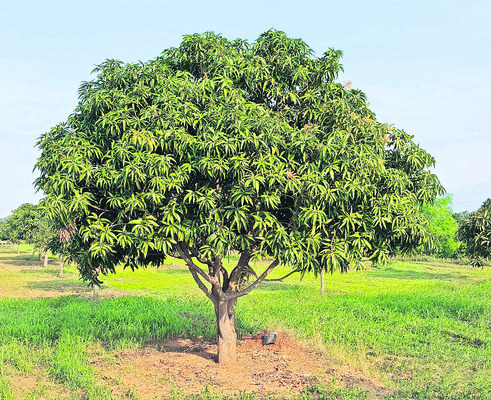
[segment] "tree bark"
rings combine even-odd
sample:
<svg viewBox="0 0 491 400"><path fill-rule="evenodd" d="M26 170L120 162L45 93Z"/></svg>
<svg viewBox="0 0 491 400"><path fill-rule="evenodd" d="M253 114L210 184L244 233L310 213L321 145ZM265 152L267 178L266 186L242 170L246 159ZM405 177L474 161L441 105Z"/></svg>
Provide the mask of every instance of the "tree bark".
<svg viewBox="0 0 491 400"><path fill-rule="evenodd" d="M225 300L218 299L214 302L217 325L217 334L218 356L218 361L220 364L236 362L236 343L237 337L235 327L235 310L237 299Z"/></svg>
<svg viewBox="0 0 491 400"><path fill-rule="evenodd" d="M93 296L92 296L94 301L98 301L99 297L99 285L97 284L93 284ZM100 268L96 268L95 271L97 279L98 278L100 273Z"/></svg>
<svg viewBox="0 0 491 400"><path fill-rule="evenodd" d="M38 253L39 259L41 262L42 258L42 248L40 247L38 249Z"/></svg>
<svg viewBox="0 0 491 400"><path fill-rule="evenodd" d="M17 255L21 254L20 253L20 244L18 241L17 246Z"/></svg>
<svg viewBox="0 0 491 400"><path fill-rule="evenodd" d="M321 293L324 294L325 285L324 284L324 271L322 268L320 272L321 289Z"/></svg>
<svg viewBox="0 0 491 400"><path fill-rule="evenodd" d="M59 277L62 278L63 276L63 269L64 265L63 260L63 258L60 254L59 259Z"/></svg>
<svg viewBox="0 0 491 400"><path fill-rule="evenodd" d="M44 254L44 268L47 268L48 266L48 251L46 250Z"/></svg>
<svg viewBox="0 0 491 400"><path fill-rule="evenodd" d="M95 284L93 286L93 295L92 297L94 301L98 301L99 297L99 286Z"/></svg>

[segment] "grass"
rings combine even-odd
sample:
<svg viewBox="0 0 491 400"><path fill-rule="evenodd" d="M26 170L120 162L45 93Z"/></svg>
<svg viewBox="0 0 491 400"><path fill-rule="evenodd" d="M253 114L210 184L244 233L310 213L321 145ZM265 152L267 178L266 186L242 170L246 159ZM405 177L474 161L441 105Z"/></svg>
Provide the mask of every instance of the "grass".
<svg viewBox="0 0 491 400"><path fill-rule="evenodd" d="M386 267L326 277L326 295L319 294L319 282L308 276L301 280L295 274L283 283L267 282L239 301L237 309L238 335L254 333L265 328L284 330L316 345L338 360L379 376L395 390L392 399L486 399L491 397L491 269L478 270L441 260L421 261L406 261L394 260ZM105 299L95 303L82 297L91 291L78 279L73 265L66 268L64 279L56 278L57 267L46 270L36 267L37 260L21 247L20 257L0 248L0 355L0 400L14 398L9 378L13 372L28 375L42 371L55 383L63 386L74 396L86 396L91 399L110 399L111 395L106 389L97 385L85 353L95 343L107 348L126 348L157 342L177 336L214 338L214 318L211 304L198 289L187 271L176 261L175 268L150 269L136 272L119 270L117 274L106 277L101 297L106 293L127 294L131 296ZM363 398L363 394L355 389L346 390L332 387L316 387L317 393L303 393L300 398L338 399ZM30 297L43 291L51 295L76 292L79 296L27 299L10 297ZM216 394L204 393L195 399L218 399ZM273 277L283 276L288 269L278 268ZM242 394L236 399L254 399L252 395ZM138 398L138 392L128 392L127 398ZM186 398L176 392L175 399ZM22 262L31 268L21 268Z"/></svg>

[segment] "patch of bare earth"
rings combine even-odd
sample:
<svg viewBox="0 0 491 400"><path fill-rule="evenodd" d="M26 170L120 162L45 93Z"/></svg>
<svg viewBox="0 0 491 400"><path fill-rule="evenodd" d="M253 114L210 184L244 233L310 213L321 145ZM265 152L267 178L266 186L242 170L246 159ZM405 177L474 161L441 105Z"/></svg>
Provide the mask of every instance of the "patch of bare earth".
<svg viewBox="0 0 491 400"><path fill-rule="evenodd" d="M61 384L55 383L50 380L40 371L35 371L39 373L30 374L28 377L20 374L15 374L9 375L9 380L12 386L13 399L35 399L39 400L56 399L61 400L73 398L69 390Z"/></svg>
<svg viewBox="0 0 491 400"><path fill-rule="evenodd" d="M237 349L237 363L232 365L219 365L216 361L216 346L203 341L175 340L167 342L159 349L150 347L140 350L119 352L93 359L92 365L97 371L102 384L110 386L114 395L124 399L129 390L138 392L142 399L165 399L176 386L181 394L198 394L206 388L216 393L231 394L242 392L262 395L273 394L283 397L292 397L305 389L318 383L331 384L334 378L339 386L346 388L357 386L368 392L371 399L380 399L389 393L382 382L346 366L340 367L323 355L314 352L287 335L280 333L275 345L262 346L260 335L240 342Z"/></svg>

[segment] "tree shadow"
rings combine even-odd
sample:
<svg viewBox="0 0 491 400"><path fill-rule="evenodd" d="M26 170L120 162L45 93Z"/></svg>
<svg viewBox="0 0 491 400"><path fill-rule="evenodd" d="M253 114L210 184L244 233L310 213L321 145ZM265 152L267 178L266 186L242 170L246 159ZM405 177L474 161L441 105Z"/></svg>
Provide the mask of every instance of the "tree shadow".
<svg viewBox="0 0 491 400"><path fill-rule="evenodd" d="M86 284L82 282L71 281L71 280L54 279L54 280L43 281L39 282L28 282L26 286L32 290L40 290L44 291L57 292L61 294L66 293L75 293L79 294L92 292L92 289ZM99 289L104 291L104 286Z"/></svg>
<svg viewBox="0 0 491 400"><path fill-rule="evenodd" d="M18 267L26 266L31 267L37 266L41 268L43 268L43 261L37 260L39 259L35 259L9 258L3 258L2 260L1 258L2 264Z"/></svg>
<svg viewBox="0 0 491 400"><path fill-rule="evenodd" d="M426 271L414 271L400 270L389 268L383 268L373 273L373 277L374 276L381 279L393 279L416 280L441 280L445 281L457 279L457 275L450 273L446 273Z"/></svg>
<svg viewBox="0 0 491 400"><path fill-rule="evenodd" d="M297 290L303 288L304 288L304 286L296 284L294 285L290 283L284 282L270 282L266 281L261 283L260 284L254 291L270 291Z"/></svg>

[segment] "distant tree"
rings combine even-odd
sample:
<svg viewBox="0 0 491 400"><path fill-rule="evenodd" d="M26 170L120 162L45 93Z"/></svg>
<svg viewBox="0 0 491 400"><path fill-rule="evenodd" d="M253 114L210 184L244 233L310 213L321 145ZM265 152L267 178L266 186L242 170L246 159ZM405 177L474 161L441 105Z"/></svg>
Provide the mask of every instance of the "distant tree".
<svg viewBox="0 0 491 400"><path fill-rule="evenodd" d="M433 201L442 190L437 177L427 170L435 160L412 141L407 133L376 121L363 92L335 82L341 67L339 61L342 53L331 49L318 58L302 40L288 38L283 32L267 31L252 45L241 39L231 41L212 33L186 36L179 47L166 50L155 60L130 65L110 59L95 69L97 77L79 88L80 103L68 120L41 137L37 143L42 153L36 165L41 174L35 185L46 193L45 205L60 230L65 253L75 259L83 279L99 286L99 274L114 272L118 263L134 268L161 264L171 253L182 257L198 286L214 304L217 323L219 362L235 361L235 309L238 299L257 287L278 264L285 263L303 272L355 268L367 259L383 261L396 249L411 250L428 240L421 204ZM262 273L252 274L251 259L269 258L269 265ZM222 261L231 250L240 253L239 262L228 270ZM247 283L242 280L245 276L258 276Z"/></svg>
<svg viewBox="0 0 491 400"><path fill-rule="evenodd" d="M9 226L6 219L4 221L0 221L0 240L5 241L9 240L9 234L8 232Z"/></svg>
<svg viewBox="0 0 491 400"><path fill-rule="evenodd" d="M36 228L36 217L35 213L36 206L28 203L23 204L13 211L7 222L7 232L9 240L14 244L16 244L18 253L19 253L20 245L21 241L27 241L32 233Z"/></svg>
<svg viewBox="0 0 491 400"><path fill-rule="evenodd" d="M47 267L47 260L48 242L54 234L45 210L37 205L26 203L17 208L7 222L7 234L12 242L19 244L22 240L39 249L40 260L42 258L41 254L45 251L44 262L45 267Z"/></svg>
<svg viewBox="0 0 491 400"><path fill-rule="evenodd" d="M468 218L460 223L457 235L458 239L465 243L466 247L465 248L466 253L471 259L472 265L476 267L482 267L486 262L491 260L491 199L487 199L483 204L476 212L471 214Z"/></svg>
<svg viewBox="0 0 491 400"><path fill-rule="evenodd" d="M457 223L459 223L466 220L470 217L472 213L468 211L463 211L461 212L452 214Z"/></svg>
<svg viewBox="0 0 491 400"><path fill-rule="evenodd" d="M452 200L450 196L438 198L433 204L423 204L422 209L428 220L428 229L433 239L425 247L425 253L435 255L441 257L452 257L461 244L455 240L455 235L458 229L458 225L453 216L452 207L451 209Z"/></svg>

